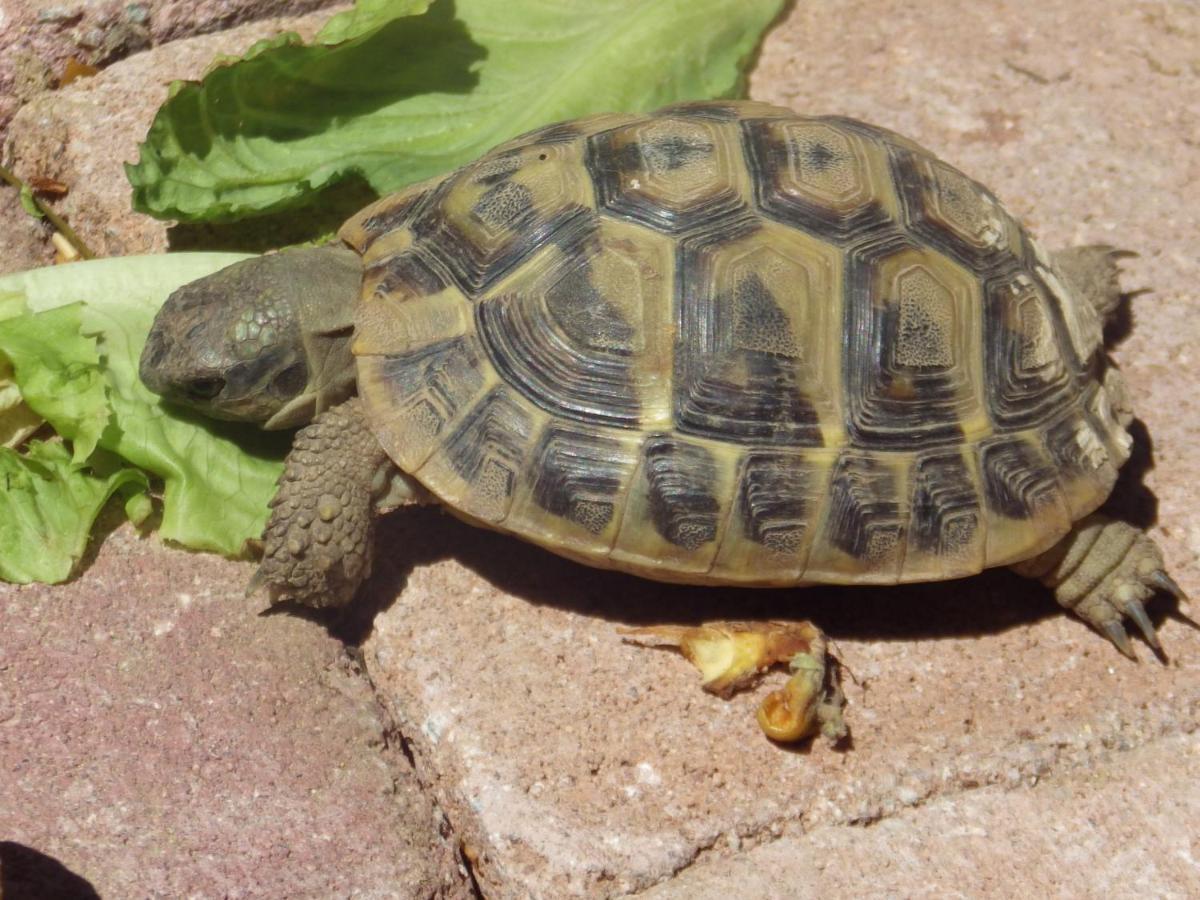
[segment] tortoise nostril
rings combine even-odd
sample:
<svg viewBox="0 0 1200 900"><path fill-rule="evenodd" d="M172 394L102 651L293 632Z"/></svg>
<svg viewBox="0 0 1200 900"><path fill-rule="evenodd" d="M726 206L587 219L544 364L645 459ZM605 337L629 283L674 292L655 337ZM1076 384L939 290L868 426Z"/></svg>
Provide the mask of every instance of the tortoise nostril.
<svg viewBox="0 0 1200 900"><path fill-rule="evenodd" d="M210 400L214 398L221 392L225 385L224 379L215 377L195 379L186 385L186 393L190 398L198 400Z"/></svg>

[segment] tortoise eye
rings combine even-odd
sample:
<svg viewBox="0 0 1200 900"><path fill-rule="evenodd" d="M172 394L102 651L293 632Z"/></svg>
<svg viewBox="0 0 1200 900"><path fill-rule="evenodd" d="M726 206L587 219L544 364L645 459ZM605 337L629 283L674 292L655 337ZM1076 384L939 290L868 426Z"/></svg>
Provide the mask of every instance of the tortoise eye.
<svg viewBox="0 0 1200 900"><path fill-rule="evenodd" d="M201 378L194 380L187 384L186 391L190 398L204 401L213 399L224 389L225 381L221 378Z"/></svg>

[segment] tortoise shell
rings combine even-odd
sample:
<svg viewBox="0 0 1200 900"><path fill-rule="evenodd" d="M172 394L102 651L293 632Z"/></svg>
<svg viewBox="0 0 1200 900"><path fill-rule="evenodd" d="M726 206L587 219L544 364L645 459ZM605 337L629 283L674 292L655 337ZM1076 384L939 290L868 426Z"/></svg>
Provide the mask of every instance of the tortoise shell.
<svg viewBox="0 0 1200 900"><path fill-rule="evenodd" d="M347 222L340 236L364 258L364 287L355 325L359 388L376 434L393 460L458 514L583 562L671 581L765 585L926 581L963 576L1042 553L1109 495L1128 440L1113 414L1090 306L1071 298L1036 243L984 187L901 136L843 117L805 117L755 102L673 106L650 115L606 115L560 124L512 140L450 175L381 200Z"/></svg>

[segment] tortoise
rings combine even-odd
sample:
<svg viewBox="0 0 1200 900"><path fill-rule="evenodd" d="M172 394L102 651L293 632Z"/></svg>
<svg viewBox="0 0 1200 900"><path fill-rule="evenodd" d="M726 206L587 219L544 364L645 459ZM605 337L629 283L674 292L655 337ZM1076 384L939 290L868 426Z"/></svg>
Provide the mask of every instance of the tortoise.
<svg viewBox="0 0 1200 900"><path fill-rule="evenodd" d="M1131 450L1129 393L1104 349L1103 326L1119 304L1119 250L1091 245L1048 254L987 189L903 136L844 116L809 117L753 101L673 105L648 115L602 115L552 125L503 143L472 164L382 199L348 219L335 242L245 260L173 292L153 324L141 359L140 376L152 391L212 416L299 430L274 499L254 588L268 585L273 599L324 607L346 604L371 570L374 513L413 501L436 501L469 522L506 532L583 563L665 581L705 585L893 584L958 578L1003 565L1048 585L1059 602L1133 657L1123 619L1131 620L1157 651L1159 644L1142 602L1159 589L1182 596L1151 537L1099 512ZM820 675L824 648L815 628L806 634Z"/></svg>

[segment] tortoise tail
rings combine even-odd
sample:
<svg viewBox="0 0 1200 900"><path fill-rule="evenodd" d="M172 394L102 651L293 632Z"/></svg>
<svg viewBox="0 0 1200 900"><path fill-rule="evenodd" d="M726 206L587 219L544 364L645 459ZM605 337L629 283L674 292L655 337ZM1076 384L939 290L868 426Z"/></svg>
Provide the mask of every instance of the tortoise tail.
<svg viewBox="0 0 1200 900"><path fill-rule="evenodd" d="M1119 282L1120 273L1119 260L1137 257L1137 252L1117 249L1109 245L1088 245L1067 249L1056 253L1053 258L1054 268L1076 296L1086 300L1096 314L1102 326L1114 315L1120 303L1122 295Z"/></svg>

